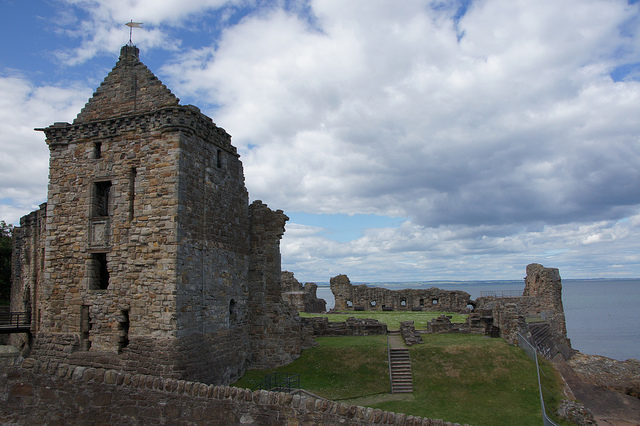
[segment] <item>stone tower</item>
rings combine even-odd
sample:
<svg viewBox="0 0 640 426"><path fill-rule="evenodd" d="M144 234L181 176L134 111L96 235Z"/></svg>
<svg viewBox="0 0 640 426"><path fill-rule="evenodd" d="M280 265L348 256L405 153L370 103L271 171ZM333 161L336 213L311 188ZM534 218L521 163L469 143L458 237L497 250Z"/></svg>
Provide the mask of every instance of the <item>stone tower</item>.
<svg viewBox="0 0 640 426"><path fill-rule="evenodd" d="M35 335L32 356L70 364L99 366L213 383L227 383L242 374L248 366L272 366L292 360L301 350L300 322L297 314L280 300L280 242L287 217L280 211L273 211L257 200L250 207L241 163L229 135L193 106L183 106L139 59L139 49L129 45L122 47L118 62L72 123L57 123L43 129L50 152L50 169L41 272L29 292L39 294L32 303ZM23 274L23 283L13 287L23 287L30 278Z"/></svg>

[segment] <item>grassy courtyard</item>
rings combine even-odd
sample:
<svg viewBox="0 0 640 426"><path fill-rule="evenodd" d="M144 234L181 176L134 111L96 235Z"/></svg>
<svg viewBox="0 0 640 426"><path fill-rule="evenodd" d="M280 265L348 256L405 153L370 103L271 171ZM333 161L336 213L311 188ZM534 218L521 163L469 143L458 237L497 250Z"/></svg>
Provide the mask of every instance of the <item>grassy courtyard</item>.
<svg viewBox="0 0 640 426"><path fill-rule="evenodd" d="M504 424L539 425L541 420L535 365L519 348L509 345L502 340L476 335L445 334L423 336L426 343L410 347L414 379L414 394L389 395L389 384L385 336L316 338L318 345L304 351L301 357L287 366L271 370L250 371L233 386L252 388L264 375L275 371L301 374L301 388L330 399L431 418L438 418L453 422L486 425ZM561 381L551 366L543 361L545 397L551 413L561 398Z"/></svg>
<svg viewBox="0 0 640 426"><path fill-rule="evenodd" d="M451 321L455 323L462 323L466 321L468 314L433 311L422 311L418 312L410 311L353 311L355 312L343 313L317 314L313 314L301 312L299 313L301 317L328 317L330 322L338 322L345 321L348 317L374 319L386 324L389 330L399 330L401 321L414 321L416 329L427 329L427 323L433 319L443 314L451 316Z"/></svg>

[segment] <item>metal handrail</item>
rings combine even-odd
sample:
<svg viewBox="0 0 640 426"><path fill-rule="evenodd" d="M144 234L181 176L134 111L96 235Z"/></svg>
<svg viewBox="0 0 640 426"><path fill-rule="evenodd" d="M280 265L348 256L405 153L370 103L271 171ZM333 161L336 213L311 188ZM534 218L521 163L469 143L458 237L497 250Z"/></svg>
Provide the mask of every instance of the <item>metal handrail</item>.
<svg viewBox="0 0 640 426"><path fill-rule="evenodd" d="M543 422L543 426L557 426L547 415L544 401L543 397L541 381L540 374L540 370L537 357L537 351L535 347L523 336L519 333L517 333L519 346L535 361L538 383L542 414ZM523 347L524 344L527 347Z"/></svg>
<svg viewBox="0 0 640 426"><path fill-rule="evenodd" d="M387 340L387 345L388 363L389 379L390 393L393 393L393 387L392 370L390 353L389 336L388 332L386 336Z"/></svg>
<svg viewBox="0 0 640 426"><path fill-rule="evenodd" d="M500 291L481 291L480 293L481 297L493 297L502 298L521 297L522 295L522 291L520 290L504 290Z"/></svg>
<svg viewBox="0 0 640 426"><path fill-rule="evenodd" d="M24 312L9 312L7 316L7 314L0 313L0 326L7 328L29 328L31 324L31 314L28 310Z"/></svg>

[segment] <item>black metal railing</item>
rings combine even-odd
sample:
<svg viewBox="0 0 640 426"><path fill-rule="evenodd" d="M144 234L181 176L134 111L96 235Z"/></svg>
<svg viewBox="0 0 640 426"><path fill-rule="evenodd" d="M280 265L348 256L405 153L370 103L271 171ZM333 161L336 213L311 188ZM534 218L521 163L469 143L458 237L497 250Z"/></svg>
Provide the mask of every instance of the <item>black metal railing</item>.
<svg viewBox="0 0 640 426"><path fill-rule="evenodd" d="M300 388L300 375L293 373L275 373L265 375L262 380L254 384L254 389L263 389L272 391L289 392Z"/></svg>
<svg viewBox="0 0 640 426"><path fill-rule="evenodd" d="M0 311L0 330L19 331L27 331L30 329L31 321L31 312L20 312Z"/></svg>

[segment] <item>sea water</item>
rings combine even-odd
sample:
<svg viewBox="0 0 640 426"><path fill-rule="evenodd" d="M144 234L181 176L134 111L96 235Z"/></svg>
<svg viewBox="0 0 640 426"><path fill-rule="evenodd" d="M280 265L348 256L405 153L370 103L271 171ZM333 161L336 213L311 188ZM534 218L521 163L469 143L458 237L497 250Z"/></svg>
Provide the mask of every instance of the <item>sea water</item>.
<svg viewBox="0 0 640 426"><path fill-rule="evenodd" d="M584 353L601 355L620 360L631 358L640 359L640 279L602 279L592 280L562 279L563 291L562 296L568 336L574 348ZM395 290L410 288L425 288L434 287L450 290L461 290L470 294L473 300L488 291L500 292L504 291L521 293L524 288L524 280L518 281L448 281L376 283L366 283L371 286L383 287ZM328 285L319 283L317 296L326 300L328 309L333 308L335 301Z"/></svg>

